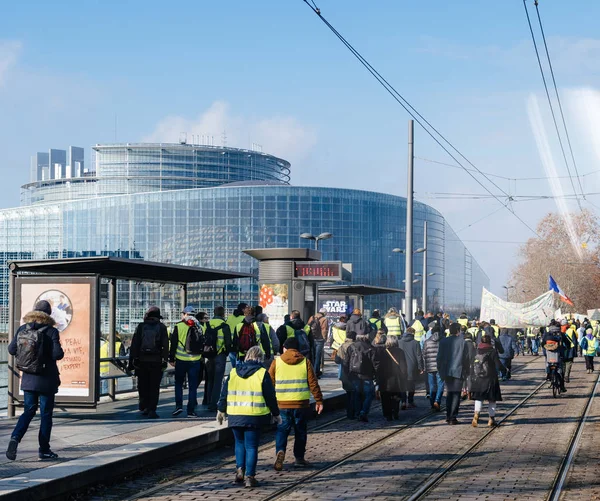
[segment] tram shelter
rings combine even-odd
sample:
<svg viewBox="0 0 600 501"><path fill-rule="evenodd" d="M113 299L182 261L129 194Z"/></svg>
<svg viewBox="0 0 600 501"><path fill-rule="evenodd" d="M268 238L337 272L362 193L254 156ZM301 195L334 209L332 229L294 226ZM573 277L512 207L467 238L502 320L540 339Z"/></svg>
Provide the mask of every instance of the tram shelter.
<svg viewBox="0 0 600 501"><path fill-rule="evenodd" d="M364 311L364 300L365 296L379 295L384 294L395 294L404 293L406 290L361 284L336 284L332 285L319 285L319 309L324 308L328 311L327 317L338 317L342 314L349 313L355 308L360 309L364 315L368 316Z"/></svg>
<svg viewBox="0 0 600 501"><path fill-rule="evenodd" d="M36 301L42 299L50 300L53 307L53 317L58 317L57 326L61 334L61 343L69 359L61 363L61 377L63 384L56 398L56 406L95 408L99 396L100 362L119 363L115 353L117 310L117 280L179 285L181 309L187 304L188 284L196 283L249 278L254 275L222 270L162 263L108 256L22 261L8 262L10 274L9 315L9 342L12 340L24 314L31 310ZM108 359L99 359L101 330L100 299L101 279L108 279ZM13 357L9 357L8 372L8 417L14 417L16 407L22 402L19 383L20 373L13 366ZM115 400L115 380L109 379L108 396Z"/></svg>

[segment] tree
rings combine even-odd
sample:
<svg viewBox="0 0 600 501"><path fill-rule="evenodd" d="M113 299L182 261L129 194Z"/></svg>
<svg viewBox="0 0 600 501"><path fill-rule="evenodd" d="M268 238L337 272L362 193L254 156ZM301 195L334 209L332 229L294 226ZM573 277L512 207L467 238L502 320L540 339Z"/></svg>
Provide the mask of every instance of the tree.
<svg viewBox="0 0 600 501"><path fill-rule="evenodd" d="M586 314L587 310L600 307L600 224L597 216L587 210L565 216L551 212L541 220L537 228L538 237L529 239L519 250L520 261L512 273L511 284L515 287L511 294L511 300L517 302L528 301L548 291L548 275L552 276L575 305L573 308L558 300L556 305L564 311Z"/></svg>

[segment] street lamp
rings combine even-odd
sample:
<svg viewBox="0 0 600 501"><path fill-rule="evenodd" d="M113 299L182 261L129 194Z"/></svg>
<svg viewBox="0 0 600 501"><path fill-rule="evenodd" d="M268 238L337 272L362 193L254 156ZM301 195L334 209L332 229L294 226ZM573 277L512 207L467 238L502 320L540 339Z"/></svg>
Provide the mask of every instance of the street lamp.
<svg viewBox="0 0 600 501"><path fill-rule="evenodd" d="M331 233L326 232L322 233L317 236L315 236L310 233L301 233L300 238L311 240L315 240L315 250L318 250L318 243L320 240L324 240L329 239L333 237L332 233Z"/></svg>
<svg viewBox="0 0 600 501"><path fill-rule="evenodd" d="M509 286L503 285L503 289L504 287L506 290L506 300L508 303L509 299L509 289L515 288L515 286Z"/></svg>

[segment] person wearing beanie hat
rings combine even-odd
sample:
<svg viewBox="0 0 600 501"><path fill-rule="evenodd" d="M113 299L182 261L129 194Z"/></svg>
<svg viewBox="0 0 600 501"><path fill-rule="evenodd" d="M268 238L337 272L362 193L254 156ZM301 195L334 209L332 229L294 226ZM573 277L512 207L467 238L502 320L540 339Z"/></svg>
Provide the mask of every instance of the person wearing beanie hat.
<svg viewBox="0 0 600 501"><path fill-rule="evenodd" d="M26 314L23 318L24 324L20 326L10 343L8 349L9 354L15 357L15 365L22 371L21 380L21 388L24 394L23 403L24 409L12 433L6 453L6 457L10 460L16 459L18 445L25 434L39 406L41 420L38 438L39 442L39 460L55 459L59 457L50 448L50 443L55 395L60 385L59 371L56 362L64 357L64 352L60 343L59 332L55 327L55 322L51 315L52 309L49 302L43 300L36 303L34 310ZM24 344L19 343L19 337L35 337L43 335L43 351L38 361L42 367L37 370L19 365Z"/></svg>
<svg viewBox="0 0 600 501"><path fill-rule="evenodd" d="M129 370L134 370L138 380L139 408L143 415L155 419L159 417L156 411L163 371L166 367L169 354L169 344L167 328L161 321L162 317L160 309L153 305L145 312L144 321L137 326L131 342L129 366Z"/></svg>

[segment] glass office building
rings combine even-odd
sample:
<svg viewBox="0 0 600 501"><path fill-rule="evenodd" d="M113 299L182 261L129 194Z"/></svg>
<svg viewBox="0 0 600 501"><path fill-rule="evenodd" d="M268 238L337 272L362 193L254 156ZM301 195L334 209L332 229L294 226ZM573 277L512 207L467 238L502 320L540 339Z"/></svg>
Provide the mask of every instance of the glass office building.
<svg viewBox="0 0 600 501"><path fill-rule="evenodd" d="M324 260L339 260L353 264L353 283L403 288L405 256L391 252L394 247L405 247L406 199L397 196L358 190L290 186L290 164L284 160L258 152L231 148L174 144L95 145L91 170L81 171L79 177L36 180L23 187L24 201L22 207L0 211L0 251L4 264L0 272L0 327L5 329L8 321L8 270L5 262L16 259L36 259L107 255L255 273L259 264L241 251L250 248L311 246L312 242L300 239L300 233L332 232L335 237L320 244ZM414 247L423 247L423 222L428 221L427 263L429 272L427 294L430 307L456 313L478 309L482 286L488 286L489 279L439 212L417 201L414 208ZM127 332L140 321L144 310L150 304L160 304L170 321L178 317L178 291L172 286L121 282L118 291L118 327ZM192 287L188 291L190 303L206 311L223 302L230 313L240 301L256 304L258 300L257 280L246 279L230 283L218 283ZM367 298L365 308L400 306L400 294ZM415 254L414 273L422 271L423 254ZM414 297L421 298L421 281L414 285Z"/></svg>

